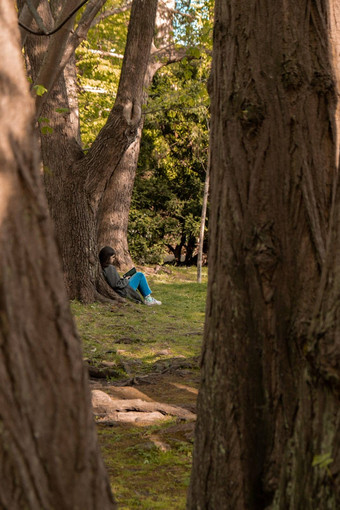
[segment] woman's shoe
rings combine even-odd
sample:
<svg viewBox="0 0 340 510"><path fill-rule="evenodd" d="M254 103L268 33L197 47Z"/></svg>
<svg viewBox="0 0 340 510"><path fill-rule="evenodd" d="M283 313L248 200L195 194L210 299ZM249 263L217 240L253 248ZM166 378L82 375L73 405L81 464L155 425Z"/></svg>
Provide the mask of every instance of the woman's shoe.
<svg viewBox="0 0 340 510"><path fill-rule="evenodd" d="M145 296L144 303L149 306L156 305L161 305L162 303L162 302L155 299L150 295L146 297Z"/></svg>

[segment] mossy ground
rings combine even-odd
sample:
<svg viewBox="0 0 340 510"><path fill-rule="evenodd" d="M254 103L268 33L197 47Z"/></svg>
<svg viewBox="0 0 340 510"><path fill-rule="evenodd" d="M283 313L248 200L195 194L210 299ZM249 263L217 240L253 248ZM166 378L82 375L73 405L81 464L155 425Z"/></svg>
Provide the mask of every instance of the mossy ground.
<svg viewBox="0 0 340 510"><path fill-rule="evenodd" d="M148 376L144 383L142 378L136 388L146 399L181 406L194 412L199 380L199 372L197 360L200 354L203 333L207 280L207 273L203 271L203 284L196 284L196 268L172 268L167 272L160 271L156 274L151 268L143 268L156 298L162 301L162 306L150 307L128 303L120 307L100 304L83 305L73 301L72 309L83 344L84 357L92 364L107 362L116 369L116 377L105 381L91 381L92 387L104 386L103 390L110 393L110 387L139 376ZM158 424L133 426L128 424L97 425L99 440L110 478L114 495L120 510L144 509L149 510L184 510L190 474L194 424L170 418Z"/></svg>

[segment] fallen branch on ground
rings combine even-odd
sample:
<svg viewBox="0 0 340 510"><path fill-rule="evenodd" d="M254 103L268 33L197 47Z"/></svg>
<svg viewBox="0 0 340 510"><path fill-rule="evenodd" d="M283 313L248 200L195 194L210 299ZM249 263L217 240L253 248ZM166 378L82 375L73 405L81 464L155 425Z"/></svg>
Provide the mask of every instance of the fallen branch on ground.
<svg viewBox="0 0 340 510"><path fill-rule="evenodd" d="M196 415L192 412L177 406L156 402L151 402L140 399L114 399L104 392L99 390L92 390L92 403L94 414L102 421L108 420L112 422L137 421L155 421L166 416L174 416L183 420L192 421L196 420Z"/></svg>

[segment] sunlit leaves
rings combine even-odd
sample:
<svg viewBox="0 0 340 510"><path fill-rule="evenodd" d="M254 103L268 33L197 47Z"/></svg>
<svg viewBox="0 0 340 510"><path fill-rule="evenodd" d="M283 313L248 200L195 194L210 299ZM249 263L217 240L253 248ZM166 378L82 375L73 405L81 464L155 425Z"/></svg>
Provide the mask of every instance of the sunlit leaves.
<svg viewBox="0 0 340 510"><path fill-rule="evenodd" d="M85 147L90 145L104 125L113 106L118 85L122 61L126 40L129 10L104 19L90 30L87 41L83 42L77 53L78 80L80 89L79 100L82 140ZM105 10L118 6L123 2L111 0L105 3Z"/></svg>
<svg viewBox="0 0 340 510"><path fill-rule="evenodd" d="M318 467L326 469L333 461L333 458L332 458L330 453L325 453L327 454L316 455L314 456L312 464L313 467Z"/></svg>
<svg viewBox="0 0 340 510"><path fill-rule="evenodd" d="M175 32L174 32L178 42L185 45L194 47L203 47L207 50L212 48L212 29L213 7L214 3L213 0L177 0L176 5L178 10L186 16L176 15Z"/></svg>
<svg viewBox="0 0 340 510"><path fill-rule="evenodd" d="M47 92L47 89L42 85L36 84L38 85L34 85L33 88L38 96L41 96Z"/></svg>

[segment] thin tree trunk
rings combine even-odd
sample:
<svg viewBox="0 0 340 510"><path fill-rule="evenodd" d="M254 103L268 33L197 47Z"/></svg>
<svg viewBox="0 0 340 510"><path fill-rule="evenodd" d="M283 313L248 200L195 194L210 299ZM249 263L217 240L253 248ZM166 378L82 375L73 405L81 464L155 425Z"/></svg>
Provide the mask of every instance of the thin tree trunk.
<svg viewBox="0 0 340 510"><path fill-rule="evenodd" d="M214 40L211 135L211 205L209 247L209 284L195 447L188 508L259 509L331 509L339 507L339 390L333 379L322 380L314 366L323 363L328 374L339 366L331 361L332 353L338 353L337 331L329 323L327 341L313 335L315 345L314 364L307 360L309 327L320 282L320 273L326 259L326 245L334 179L337 172L335 161L335 130L336 94L329 36L329 7L336 5L327 1L244 2L216 0ZM332 459L327 469L321 464L315 465L322 453ZM327 317L327 300L323 313Z"/></svg>
<svg viewBox="0 0 340 510"><path fill-rule="evenodd" d="M206 218L209 191L210 173L210 154L209 152L204 186L202 206L201 220L200 227L200 231L198 245L197 270L197 282L200 283L202 282L202 268L203 252L204 238Z"/></svg>
<svg viewBox="0 0 340 510"><path fill-rule="evenodd" d="M1 85L0 121L2 134L0 141L0 287L1 304L0 325L0 472L1 481L0 508L14 510L29 509L106 510L115 508L108 479L99 452L90 401L87 374L83 367L81 346L69 308L46 202L38 169L38 162L33 125L34 108L27 86L20 48L16 13L11 0L3 0L0 5L0 41L3 54L0 64Z"/></svg>

